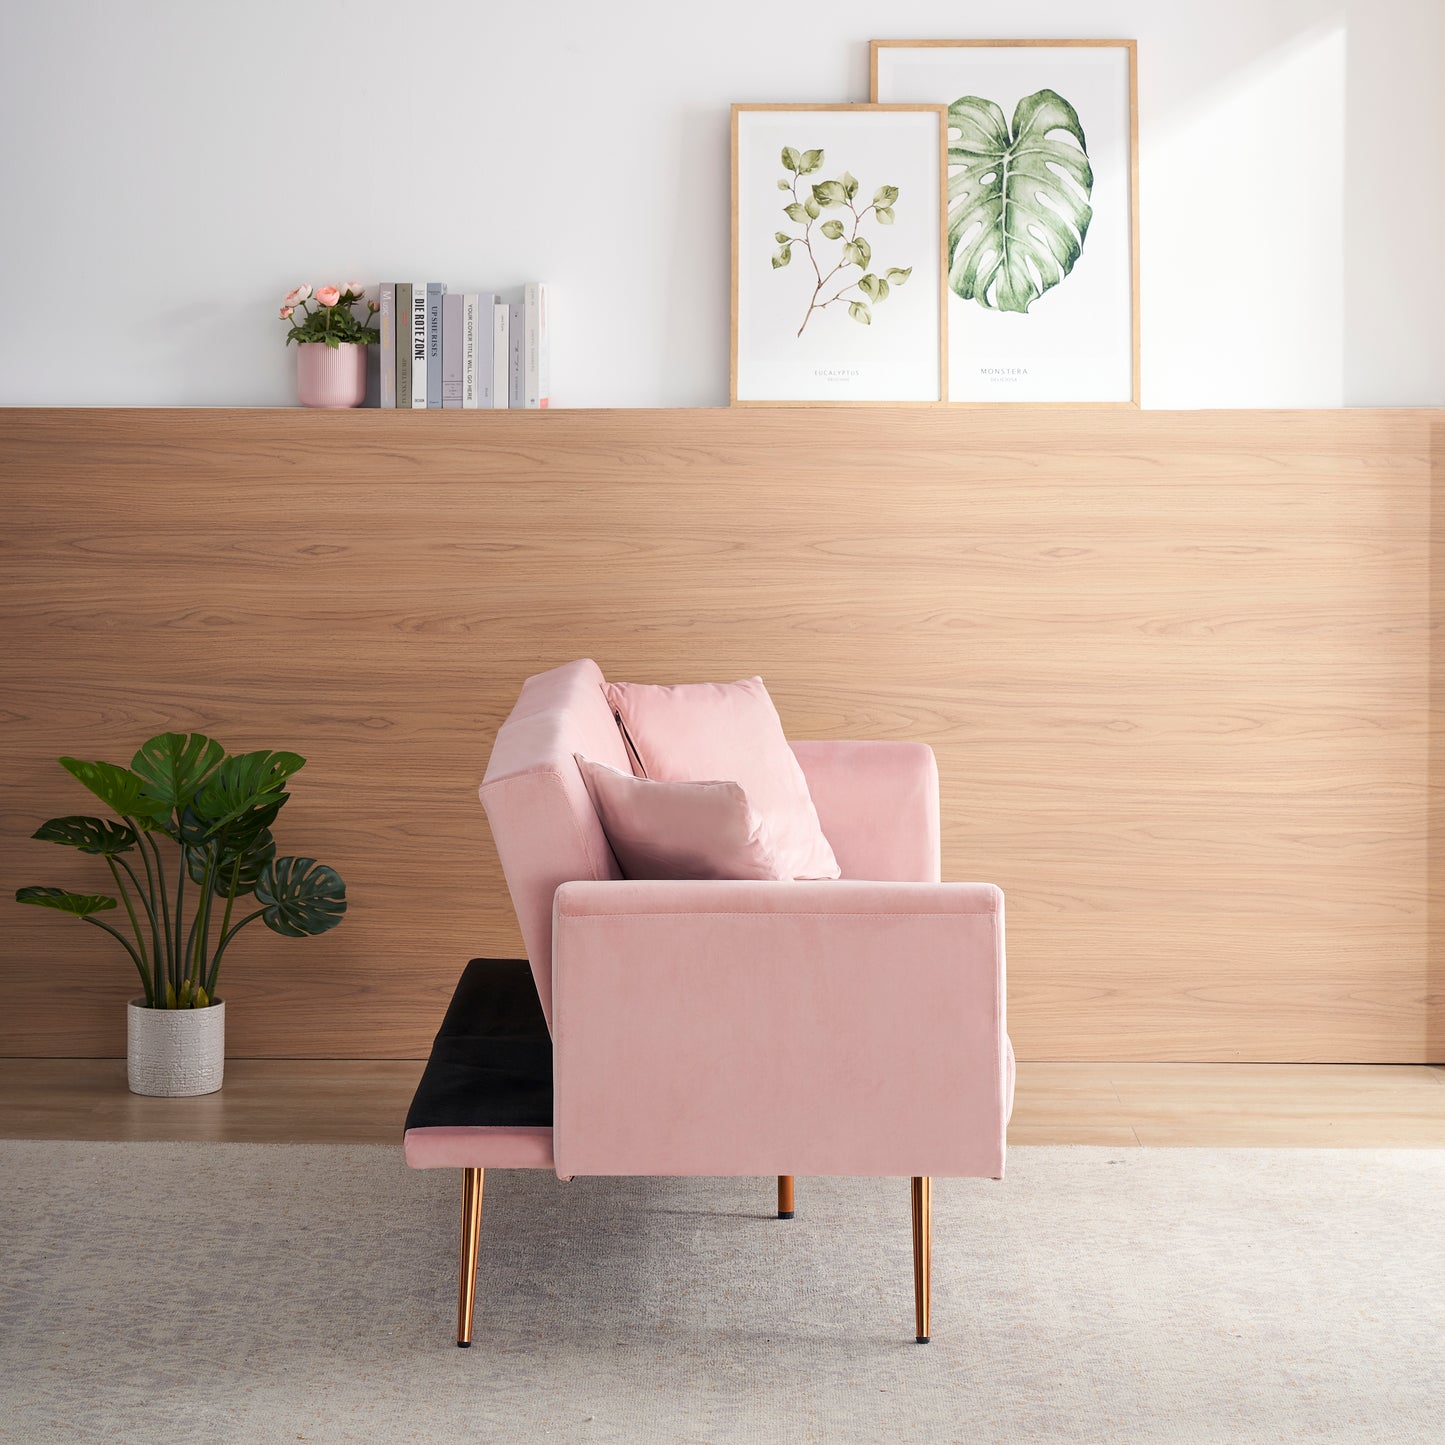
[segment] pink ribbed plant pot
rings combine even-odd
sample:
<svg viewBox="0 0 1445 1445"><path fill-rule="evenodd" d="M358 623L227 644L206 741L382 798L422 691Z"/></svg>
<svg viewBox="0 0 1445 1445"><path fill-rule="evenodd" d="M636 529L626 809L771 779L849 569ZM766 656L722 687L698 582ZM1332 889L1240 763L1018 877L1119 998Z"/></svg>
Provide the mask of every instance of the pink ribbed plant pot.
<svg viewBox="0 0 1445 1445"><path fill-rule="evenodd" d="M298 401L305 407L335 409L359 407L365 399L367 362L365 346L346 342L332 349L323 343L300 343L297 348Z"/></svg>

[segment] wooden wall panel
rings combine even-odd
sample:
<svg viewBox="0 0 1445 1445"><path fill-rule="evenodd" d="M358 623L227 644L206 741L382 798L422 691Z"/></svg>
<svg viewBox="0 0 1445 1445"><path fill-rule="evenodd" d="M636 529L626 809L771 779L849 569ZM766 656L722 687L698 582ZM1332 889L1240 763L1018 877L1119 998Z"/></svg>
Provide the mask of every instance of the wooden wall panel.
<svg viewBox="0 0 1445 1445"><path fill-rule="evenodd" d="M332 861L346 877L353 908L340 930L296 943L256 930L232 951L223 976L232 1054L379 1058L423 1055L464 959L521 946L475 790L495 730L528 673L585 654L615 677L659 681L764 675L793 736L922 737L938 751L944 794L945 877L997 880L1009 894L1011 1032L1024 1059L1420 1060L1445 1054L1431 922L1442 917L1426 819L1439 811L1432 780L1431 469L1442 422L1433 412L748 411L541 414L72 411L1 412L3 692L0 696L0 879L5 883L98 881L90 862L27 839L37 822L87 803L52 760L62 752L122 759L156 730L205 728L233 747L292 746L311 758L284 818L283 844ZM130 980L109 940L63 919L0 903L0 1054L120 1054Z"/></svg>

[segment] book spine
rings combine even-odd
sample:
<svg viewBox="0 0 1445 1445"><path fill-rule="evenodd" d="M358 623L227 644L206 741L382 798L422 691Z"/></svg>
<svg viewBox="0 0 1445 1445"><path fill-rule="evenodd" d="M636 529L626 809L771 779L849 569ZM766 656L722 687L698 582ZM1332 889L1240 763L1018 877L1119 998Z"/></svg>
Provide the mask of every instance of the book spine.
<svg viewBox="0 0 1445 1445"><path fill-rule="evenodd" d="M463 311L464 297L462 293L448 294L440 297L441 386L441 405L447 409L460 409L463 404Z"/></svg>
<svg viewBox="0 0 1445 1445"><path fill-rule="evenodd" d="M410 329L410 343L412 379L410 404L413 409L425 409L427 405L426 309L426 283L413 283Z"/></svg>
<svg viewBox="0 0 1445 1445"><path fill-rule="evenodd" d="M434 409L443 407L442 389L443 379L442 354L443 321L442 310L442 299L446 289L444 283L428 283L426 289L426 347L427 369L427 406Z"/></svg>
<svg viewBox="0 0 1445 1445"><path fill-rule="evenodd" d="M411 346L412 283L395 283L395 320L396 406L405 409L411 406L412 379Z"/></svg>
<svg viewBox="0 0 1445 1445"><path fill-rule="evenodd" d="M461 406L465 409L475 409L479 406L478 386L478 294L465 292L461 297L462 334L462 395Z"/></svg>
<svg viewBox="0 0 1445 1445"><path fill-rule="evenodd" d="M510 307L509 324L509 405L513 408L522 410L525 406L525 303L512 303Z"/></svg>
<svg viewBox="0 0 1445 1445"><path fill-rule="evenodd" d="M504 409L509 405L510 333L510 307L506 302L496 301L493 306L493 408Z"/></svg>
<svg viewBox="0 0 1445 1445"><path fill-rule="evenodd" d="M380 407L393 410L396 406L396 289L395 283L382 283L380 287L379 307L380 397Z"/></svg>
<svg viewBox="0 0 1445 1445"><path fill-rule="evenodd" d="M472 298L475 303L476 325L476 405L480 408L489 409L493 407L494 363L492 329L495 298L492 293L480 293Z"/></svg>
<svg viewBox="0 0 1445 1445"><path fill-rule="evenodd" d="M547 288L538 282L525 287L526 329L526 404L529 409L546 409L549 405L550 380Z"/></svg>

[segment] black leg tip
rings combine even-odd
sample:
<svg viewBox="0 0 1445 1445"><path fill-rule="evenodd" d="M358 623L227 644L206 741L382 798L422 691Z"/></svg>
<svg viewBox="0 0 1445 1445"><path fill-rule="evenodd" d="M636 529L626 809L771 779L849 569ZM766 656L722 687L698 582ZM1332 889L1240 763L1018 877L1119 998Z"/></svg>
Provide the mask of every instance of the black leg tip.
<svg viewBox="0 0 1445 1445"><path fill-rule="evenodd" d="M927 1335L918 1335L916 1338L916 1343L921 1344L925 1344L930 1343L931 1336Z"/></svg>
<svg viewBox="0 0 1445 1445"><path fill-rule="evenodd" d="M471 1348L471 1341L458 1341L457 1343L458 1348Z"/></svg>
<svg viewBox="0 0 1445 1445"><path fill-rule="evenodd" d="M779 1210L777 1217L781 1220L792 1220L794 1217L794 1210L785 1211Z"/></svg>

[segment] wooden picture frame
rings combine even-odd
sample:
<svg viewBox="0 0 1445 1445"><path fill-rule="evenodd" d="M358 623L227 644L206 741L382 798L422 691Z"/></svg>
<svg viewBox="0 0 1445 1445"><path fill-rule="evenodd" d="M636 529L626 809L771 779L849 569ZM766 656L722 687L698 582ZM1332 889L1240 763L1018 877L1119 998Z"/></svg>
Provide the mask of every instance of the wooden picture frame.
<svg viewBox="0 0 1445 1445"><path fill-rule="evenodd" d="M1006 310L1017 310L967 292L971 280L962 266L961 291L949 285L951 404L1015 404L1138 408L1140 401L1140 333L1137 42L1131 39L873 40L870 44L870 98L915 99L918 89L953 80L959 96L937 95L947 105L985 97L993 101L1008 137L1010 99L1004 82L1009 64L1022 76L1048 63L1038 51L1119 51L1122 63L1120 110L1112 113L1102 97L1092 97L1087 123L1072 103L1064 102L1078 138L1097 125L1105 138L1105 155L1098 160L1088 146L1079 146L1091 171L1089 190L1080 189L1089 217L1078 239L1075 259L1092 263L1089 271L1059 262L1060 277L1046 280L1031 260L1029 274L1037 292L1018 315L1027 314L1032 301L1045 301L1036 314L1052 312L1036 346L1037 362L1031 372L1029 343ZM893 57L903 51L928 52L1022 52L1019 58L989 55L987 64L969 66L960 55L956 80L940 55L911 66L912 74L879 75ZM987 87L967 83L974 70L981 77L992 73L1000 83L1000 97L987 97ZM1064 345L1073 334L1091 337L1092 351ZM1097 167L1107 165L1107 195L1100 199ZM1117 313L1126 295L1129 311L1127 327ZM1015 138L1023 97L1013 112ZM944 270L949 272L952 260L945 244ZM1040 258L1045 269L1056 263L1046 254ZM1039 77L1024 82L1023 91L1038 85ZM1127 176L1116 173L1120 163L1127 165ZM1120 249L1127 245L1127 269ZM1127 218L1116 215L1126 204Z"/></svg>
<svg viewBox="0 0 1445 1445"><path fill-rule="evenodd" d="M947 110L939 104L852 104L734 104L731 116L731 295L729 401L733 406L938 406L946 403L948 358L946 277L941 263L946 250ZM813 196L797 187L806 173L818 186L837 171L871 202L860 215L877 210L879 197L894 191L886 226L873 228L873 242L861 234L851 192L838 214L855 213L846 223L868 248L864 259L837 263L841 283L856 268L860 279L842 288L846 292L872 281L872 293L823 299L825 272L806 236L821 248L835 217L811 231L818 214L790 219L777 191L793 176L791 205L809 204ZM797 126L797 139L833 137L877 147L872 128L851 123L867 117L930 117L935 124L899 125L898 166L911 182L902 188L905 202L914 201L921 186L929 199L922 216L915 212L899 225L898 187L867 171L859 182L830 156L833 141L814 149L776 147L781 128L759 122L753 135L752 117L791 116L823 123ZM800 341L815 315L840 300L849 309L824 318L829 326L821 342L817 325L804 353L792 356L790 340L800 289L765 288L764 284L789 266L793 249L805 244L817 285L795 336ZM930 261L909 258L908 275L897 281L901 268L883 266L895 243L938 249ZM936 134L937 164L912 158L911 148L924 133ZM787 164L788 153L801 162L819 156L818 169L794 172ZM767 187L751 172L769 154ZM888 301L905 302L883 313L875 332L873 314ZM879 246L881 276L871 271L871 245ZM857 306L869 315L862 328L852 329ZM848 236L833 236L829 245L850 246ZM799 227L803 229L786 247L777 243ZM920 292L929 294L933 304L923 307ZM790 308L786 330L780 323L785 308ZM786 346L790 353L784 360L773 360ZM881 336L883 346L865 344Z"/></svg>

